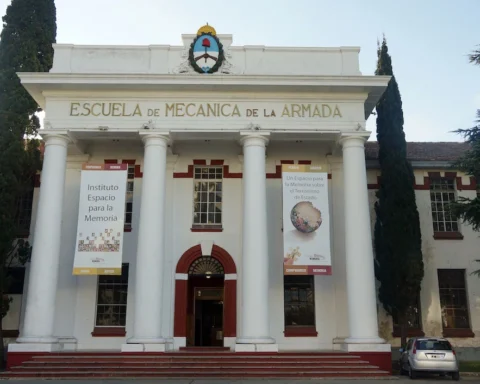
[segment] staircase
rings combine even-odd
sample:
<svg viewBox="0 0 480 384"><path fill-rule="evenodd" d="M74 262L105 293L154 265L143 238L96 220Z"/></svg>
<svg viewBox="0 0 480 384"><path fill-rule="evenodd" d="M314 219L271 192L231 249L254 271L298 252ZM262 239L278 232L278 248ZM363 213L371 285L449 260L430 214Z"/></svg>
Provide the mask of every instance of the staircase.
<svg viewBox="0 0 480 384"><path fill-rule="evenodd" d="M0 378L60 378L64 379L87 378L288 378L359 377L378 378L390 376L389 372L382 370L357 356L344 353L331 352L317 353L298 353L292 352L260 354L244 353L240 354L222 350L212 351L194 351L185 349L177 352L146 354L125 354L109 352L75 353L64 352L33 357L29 360L0 375Z"/></svg>

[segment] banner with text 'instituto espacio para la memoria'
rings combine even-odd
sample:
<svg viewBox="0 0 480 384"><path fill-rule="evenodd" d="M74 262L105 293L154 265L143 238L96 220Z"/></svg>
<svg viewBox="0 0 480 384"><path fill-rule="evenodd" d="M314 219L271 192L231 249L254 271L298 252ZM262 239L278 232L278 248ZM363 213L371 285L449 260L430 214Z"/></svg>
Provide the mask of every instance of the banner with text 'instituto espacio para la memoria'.
<svg viewBox="0 0 480 384"><path fill-rule="evenodd" d="M84 164L82 168L81 177L80 196L77 233L73 271L73 275L121 275L126 187L127 179L127 164Z"/></svg>
<svg viewBox="0 0 480 384"><path fill-rule="evenodd" d="M331 259L330 238L329 202L328 195L328 174L322 171L321 166L285 164L282 168L283 201L284 275L332 275Z"/></svg>

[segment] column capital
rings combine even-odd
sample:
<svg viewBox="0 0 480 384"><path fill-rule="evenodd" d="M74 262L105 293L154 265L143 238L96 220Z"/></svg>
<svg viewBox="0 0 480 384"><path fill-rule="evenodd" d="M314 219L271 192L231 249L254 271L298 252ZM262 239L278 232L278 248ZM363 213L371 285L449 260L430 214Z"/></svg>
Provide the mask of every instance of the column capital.
<svg viewBox="0 0 480 384"><path fill-rule="evenodd" d="M346 133L341 136L339 140L339 142L342 146L343 148L356 147L361 147L363 148L370 135L370 132L363 132L359 133Z"/></svg>
<svg viewBox="0 0 480 384"><path fill-rule="evenodd" d="M268 146L270 133L243 133L242 131L240 142L243 146L243 147L252 146L257 146L264 147Z"/></svg>
<svg viewBox="0 0 480 384"><path fill-rule="evenodd" d="M65 147L69 146L67 145L72 142L72 140L69 136L59 133L42 133L42 138L45 142L45 146L54 145L59 145Z"/></svg>
<svg viewBox="0 0 480 384"><path fill-rule="evenodd" d="M140 132L140 136L145 146L158 146L167 147L168 144L170 140L169 134L168 132L160 133L156 133L150 132L146 133Z"/></svg>

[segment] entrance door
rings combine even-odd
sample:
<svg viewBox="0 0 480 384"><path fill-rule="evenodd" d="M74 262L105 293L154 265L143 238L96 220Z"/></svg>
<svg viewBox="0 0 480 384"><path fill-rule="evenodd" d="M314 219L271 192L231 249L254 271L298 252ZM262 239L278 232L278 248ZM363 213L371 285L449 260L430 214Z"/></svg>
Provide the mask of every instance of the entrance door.
<svg viewBox="0 0 480 384"><path fill-rule="evenodd" d="M189 268L188 291L187 316L187 346L197 346L201 347L216 346L223 346L224 322L224 270L222 265L216 258L202 256L194 261Z"/></svg>
<svg viewBox="0 0 480 384"><path fill-rule="evenodd" d="M200 288L195 288L195 304L194 308L195 314L194 345L203 347L210 346L223 346L223 288Z"/></svg>

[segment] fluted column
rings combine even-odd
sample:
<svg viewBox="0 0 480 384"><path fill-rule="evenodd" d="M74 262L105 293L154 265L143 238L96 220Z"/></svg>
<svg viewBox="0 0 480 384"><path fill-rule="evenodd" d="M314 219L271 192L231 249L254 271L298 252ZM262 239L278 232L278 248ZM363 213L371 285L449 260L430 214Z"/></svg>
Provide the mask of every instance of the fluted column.
<svg viewBox="0 0 480 384"><path fill-rule="evenodd" d="M361 135L353 135L342 138L341 143L343 147L345 216L345 232L346 264L349 322L349 337L344 341L348 344L369 344L384 343L383 339L379 338L378 333L374 266L368 195L364 144L367 138Z"/></svg>
<svg viewBox="0 0 480 384"><path fill-rule="evenodd" d="M269 320L269 271L267 221L266 188L266 170L265 159L268 140L265 136L259 134L245 136L242 141L244 156L243 189L243 246L241 275L242 283L242 299L243 303L241 313L242 321L235 347L235 351L274 351L278 349L274 339L270 337Z"/></svg>
<svg viewBox="0 0 480 384"><path fill-rule="evenodd" d="M136 264L135 293L135 306L133 336L127 340L127 345L122 346L122 350L163 351L165 341L161 334L161 323L163 276L165 218L166 172L166 161L168 137L164 135L151 133L144 136L143 140L145 147L144 157L141 201ZM129 348L128 344L141 344L137 347Z"/></svg>
<svg viewBox="0 0 480 384"><path fill-rule="evenodd" d="M53 350L58 348L51 344L59 343L54 334L55 305L58 277L62 223L62 211L64 195L67 151L67 146L70 140L67 136L56 134L44 135L45 148L41 179L41 186L34 232L32 256L30 266L25 315L22 334L17 340L18 343L39 344L44 344L44 347L37 347L36 350Z"/></svg>

